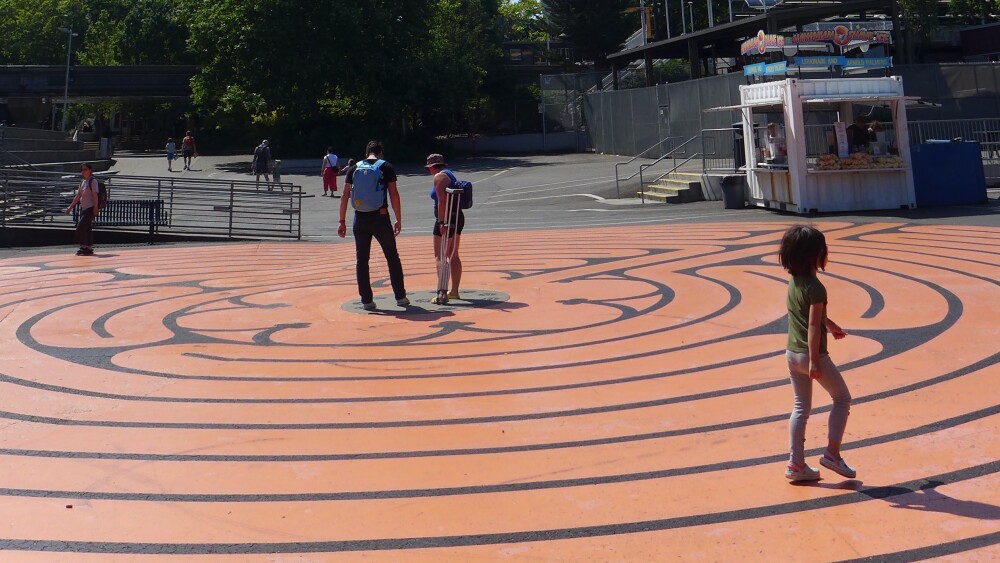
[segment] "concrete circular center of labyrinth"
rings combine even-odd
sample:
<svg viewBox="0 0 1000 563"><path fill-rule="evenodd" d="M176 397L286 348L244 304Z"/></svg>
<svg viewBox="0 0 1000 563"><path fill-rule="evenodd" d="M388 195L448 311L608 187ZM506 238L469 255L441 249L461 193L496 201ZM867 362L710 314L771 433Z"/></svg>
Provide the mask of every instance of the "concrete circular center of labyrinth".
<svg viewBox="0 0 1000 563"><path fill-rule="evenodd" d="M457 313L463 310L495 306L510 301L510 295L497 291L477 289L461 289L458 299L451 299L445 304L431 303L437 294L432 291L423 291L409 292L408 297L410 304L406 306L399 306L391 293L384 295L376 295L374 299L377 308L374 312L365 310L358 298L345 302L341 309L352 313L369 314L382 314L404 315L434 313Z"/></svg>

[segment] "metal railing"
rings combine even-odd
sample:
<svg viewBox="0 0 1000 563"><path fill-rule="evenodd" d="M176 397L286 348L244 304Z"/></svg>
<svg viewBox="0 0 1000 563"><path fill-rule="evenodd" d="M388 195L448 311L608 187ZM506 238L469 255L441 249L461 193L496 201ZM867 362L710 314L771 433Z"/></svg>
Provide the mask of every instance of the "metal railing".
<svg viewBox="0 0 1000 563"><path fill-rule="evenodd" d="M160 200L165 218L155 225L155 232L186 235L211 235L229 238L301 238L301 200L304 196L301 187L288 183L273 184L274 191L258 190L254 181L230 181L127 176L98 176L109 188L109 200ZM0 177L0 227L17 226L36 226L52 228L75 228L73 221L65 212L80 184L80 177L57 173L7 169ZM145 231L146 226L106 226L99 229Z"/></svg>
<svg viewBox="0 0 1000 563"><path fill-rule="evenodd" d="M623 180L627 181L639 175L639 170L625 178L620 178L619 167L630 164L637 160L650 151L661 147L665 143L670 141L672 144L673 140L684 138L679 136L671 136L663 139L657 143L649 147L627 161L621 162L615 164L615 177L617 198L621 198L620 189L620 181ZM675 149L669 149L666 153L660 152L660 159L671 153Z"/></svg>
<svg viewBox="0 0 1000 563"><path fill-rule="evenodd" d="M686 146L703 137L697 135L688 139L683 143L669 152L650 163L641 164L638 171L639 179L639 193L641 202L644 204L645 200L645 188L646 184L651 184L674 172L697 157L705 155L702 151L687 156L681 163L677 164L677 157L686 154ZM672 168L648 182L645 182L643 178L643 172L647 169L655 166L667 159L671 157L673 166Z"/></svg>

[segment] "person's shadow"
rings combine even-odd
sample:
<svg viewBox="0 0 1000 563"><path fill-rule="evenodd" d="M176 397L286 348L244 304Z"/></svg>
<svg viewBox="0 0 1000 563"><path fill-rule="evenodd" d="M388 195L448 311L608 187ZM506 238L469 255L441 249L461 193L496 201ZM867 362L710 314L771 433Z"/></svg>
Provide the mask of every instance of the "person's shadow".
<svg viewBox="0 0 1000 563"><path fill-rule="evenodd" d="M951 514L957 516L982 520L1000 520L1000 507L987 503L953 498L937 491L937 487L947 484L941 481L927 481L915 489L898 486L889 486L865 488L861 480L851 479L836 483L823 483L811 482L812 486L829 489L851 490L875 500L885 500L893 508Z"/></svg>
<svg viewBox="0 0 1000 563"><path fill-rule="evenodd" d="M887 499L893 508L946 513L964 517L985 520L1000 520L1000 507L979 501L963 500L950 497L937 491L937 487L946 484L939 481L929 481L914 492Z"/></svg>

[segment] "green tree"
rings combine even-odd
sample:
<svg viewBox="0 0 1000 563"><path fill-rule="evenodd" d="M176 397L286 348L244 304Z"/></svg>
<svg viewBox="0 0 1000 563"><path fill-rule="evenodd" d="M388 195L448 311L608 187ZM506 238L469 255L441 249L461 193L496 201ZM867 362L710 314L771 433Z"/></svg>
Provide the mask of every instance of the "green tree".
<svg viewBox="0 0 1000 563"><path fill-rule="evenodd" d="M596 68L603 69L608 67L606 57L619 50L624 41L637 29L637 21L626 10L635 3L630 0L541 0L546 28L553 37L563 37L570 42L584 60L593 61Z"/></svg>
<svg viewBox="0 0 1000 563"><path fill-rule="evenodd" d="M28 2L21 0L0 0L0 59L7 64L23 65L30 64L65 64L68 34L59 31L59 27L72 27L75 32L82 34L86 26L86 6L79 1L67 0L35 0ZM74 38L74 44L78 45L79 38Z"/></svg>
<svg viewBox="0 0 1000 563"><path fill-rule="evenodd" d="M516 42L534 42L539 43L545 41L546 35L542 23L543 8L540 0L504 0L499 7L499 27L504 40Z"/></svg>
<svg viewBox="0 0 1000 563"><path fill-rule="evenodd" d="M127 14L122 21L122 25L128 32L121 35L119 42L122 64L189 64L194 60L187 48L188 29L181 19L181 11L177 2L170 0L134 0Z"/></svg>
<svg viewBox="0 0 1000 563"><path fill-rule="evenodd" d="M970 25L982 24L995 21L994 14L1000 14L1000 0L950 0L949 5L949 13L953 18L960 23Z"/></svg>
<svg viewBox="0 0 1000 563"><path fill-rule="evenodd" d="M920 46L927 44L932 34L937 28L939 24L937 0L897 0L904 24L905 46L911 57L915 54L919 57Z"/></svg>

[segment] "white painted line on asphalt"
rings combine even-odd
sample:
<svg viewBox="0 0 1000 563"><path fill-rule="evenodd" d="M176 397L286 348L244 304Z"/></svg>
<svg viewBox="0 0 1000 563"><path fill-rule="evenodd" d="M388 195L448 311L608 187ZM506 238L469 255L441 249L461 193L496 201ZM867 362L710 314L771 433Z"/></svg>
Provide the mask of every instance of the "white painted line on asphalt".
<svg viewBox="0 0 1000 563"><path fill-rule="evenodd" d="M584 197L591 198L597 201L607 201L602 197L594 194L580 193L573 194L567 194L544 196L533 198L509 199L498 201L491 200L484 203L483 205L493 205L501 203L510 203L541 200L548 199L574 197Z"/></svg>
<svg viewBox="0 0 1000 563"><path fill-rule="evenodd" d="M538 184L533 184L530 186L519 186L508 188L501 188L494 193L498 194L518 190L533 190L539 188L551 186L563 186L563 188L592 185L604 182L610 183L615 177L602 177L588 178ZM567 187L566 184L572 184Z"/></svg>
<svg viewBox="0 0 1000 563"><path fill-rule="evenodd" d="M539 225L538 221L512 222L504 222L502 226L490 227L466 225L465 232L495 232L517 230L538 230L556 228L593 227L612 226L626 226L640 224L653 224L698 219L706 219L719 217L727 215L726 213L712 213L714 214L691 215L672 217L659 217L646 220L624 219L619 220L589 221L585 220L560 223L551 222L544 225Z"/></svg>

